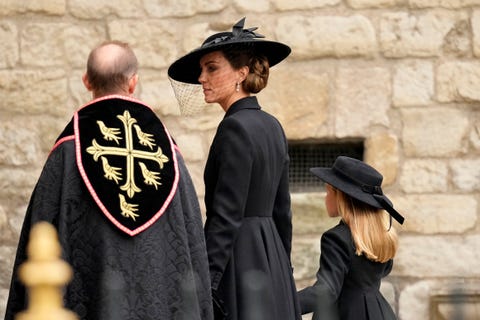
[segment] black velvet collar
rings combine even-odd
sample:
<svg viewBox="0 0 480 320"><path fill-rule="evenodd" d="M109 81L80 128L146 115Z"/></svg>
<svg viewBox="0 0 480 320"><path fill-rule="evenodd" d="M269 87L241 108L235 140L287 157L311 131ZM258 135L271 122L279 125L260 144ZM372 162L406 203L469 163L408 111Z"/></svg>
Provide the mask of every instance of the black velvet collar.
<svg viewBox="0 0 480 320"><path fill-rule="evenodd" d="M227 117L241 110L246 109L261 109L256 96L249 96L236 101L230 106L225 115L225 117Z"/></svg>

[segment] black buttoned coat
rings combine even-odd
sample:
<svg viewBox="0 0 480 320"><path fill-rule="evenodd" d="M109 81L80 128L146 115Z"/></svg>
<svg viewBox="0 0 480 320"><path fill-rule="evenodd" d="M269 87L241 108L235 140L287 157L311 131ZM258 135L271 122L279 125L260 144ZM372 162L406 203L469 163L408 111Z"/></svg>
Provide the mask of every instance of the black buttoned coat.
<svg viewBox="0 0 480 320"><path fill-rule="evenodd" d="M363 255L359 256L355 254L355 248L350 229L342 220L338 225L323 234L321 240L321 248L320 267L317 273L317 280L315 284L300 291L298 296L301 304L302 314L314 312L312 320L331 320L335 319L348 320L392 320L396 319L394 312L380 291L381 279L389 274L392 268L393 260L383 263L374 262L368 259Z"/></svg>
<svg viewBox="0 0 480 320"><path fill-rule="evenodd" d="M291 266L290 257L292 232L288 175L289 159L287 141L280 123L272 116L262 111L255 97L248 97L235 102L228 110L224 118L219 125L211 146L204 174L206 215L205 231L212 288L228 314L227 319L240 319L285 320L301 318Z"/></svg>

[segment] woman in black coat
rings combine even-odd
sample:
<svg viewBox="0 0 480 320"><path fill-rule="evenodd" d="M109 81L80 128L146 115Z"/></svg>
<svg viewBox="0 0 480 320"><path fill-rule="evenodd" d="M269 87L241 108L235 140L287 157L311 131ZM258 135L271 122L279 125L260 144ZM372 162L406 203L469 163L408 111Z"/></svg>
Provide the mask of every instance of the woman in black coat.
<svg viewBox="0 0 480 320"><path fill-rule="evenodd" d="M404 219L393 207L391 202L383 193L381 187L382 175L372 167L357 159L341 156L335 160L332 168L312 168L311 172L326 183L326 195L325 202L327 211L330 217L340 216L342 219L339 224L323 234L321 240L321 248L320 267L317 273L317 280L315 284L298 292L303 314L314 312L313 319L369 320L396 319L394 312L379 290L382 278L390 273L398 244L397 234L391 224L392 217L402 224ZM390 214L390 225L386 224L384 210Z"/></svg>
<svg viewBox="0 0 480 320"><path fill-rule="evenodd" d="M262 36L252 32L257 28L243 29L244 18L233 27L232 32L222 32L209 37L200 48L177 60L169 69L169 76L177 81L202 84L206 103L219 103L226 113L218 128L211 146L204 174L206 215L205 233L208 253L213 297L216 308L216 319L275 320L301 319L290 260L292 231L288 177L289 159L287 141L280 123L271 115L263 111L253 93L257 93L266 86L270 67L287 57L290 52L290 47L277 42L258 40Z"/></svg>

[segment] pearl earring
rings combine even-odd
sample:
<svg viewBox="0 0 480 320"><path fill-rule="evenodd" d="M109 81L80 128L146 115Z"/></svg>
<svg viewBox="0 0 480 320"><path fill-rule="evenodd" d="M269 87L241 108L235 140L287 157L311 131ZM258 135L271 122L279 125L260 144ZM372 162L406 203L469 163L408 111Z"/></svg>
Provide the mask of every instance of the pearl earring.
<svg viewBox="0 0 480 320"><path fill-rule="evenodd" d="M236 92L239 92L240 90L240 84L238 81L236 84Z"/></svg>

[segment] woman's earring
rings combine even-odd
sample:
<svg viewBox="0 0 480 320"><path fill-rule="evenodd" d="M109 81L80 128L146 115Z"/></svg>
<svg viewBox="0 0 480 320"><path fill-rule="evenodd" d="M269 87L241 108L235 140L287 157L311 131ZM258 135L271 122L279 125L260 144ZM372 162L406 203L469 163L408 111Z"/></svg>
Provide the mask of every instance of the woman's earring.
<svg viewBox="0 0 480 320"><path fill-rule="evenodd" d="M236 92L239 92L240 90L240 84L238 81L236 84Z"/></svg>

